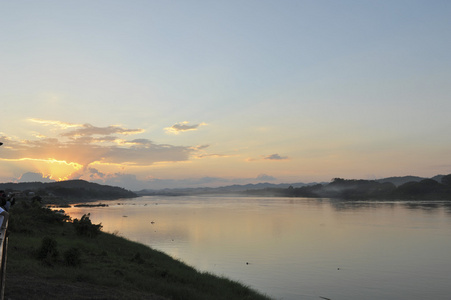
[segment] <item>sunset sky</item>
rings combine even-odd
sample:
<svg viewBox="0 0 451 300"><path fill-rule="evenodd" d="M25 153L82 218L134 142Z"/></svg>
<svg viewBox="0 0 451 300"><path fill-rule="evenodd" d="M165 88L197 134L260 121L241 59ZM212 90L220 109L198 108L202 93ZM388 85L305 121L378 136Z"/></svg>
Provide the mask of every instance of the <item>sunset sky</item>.
<svg viewBox="0 0 451 300"><path fill-rule="evenodd" d="M328 181L335 177L370 179L409 175L428 177L451 172L451 1L301 1L170 1L60 0L48 1L0 0L0 142L0 182L81 179L121 186L129 189L210 186L264 182L280 183Z"/></svg>

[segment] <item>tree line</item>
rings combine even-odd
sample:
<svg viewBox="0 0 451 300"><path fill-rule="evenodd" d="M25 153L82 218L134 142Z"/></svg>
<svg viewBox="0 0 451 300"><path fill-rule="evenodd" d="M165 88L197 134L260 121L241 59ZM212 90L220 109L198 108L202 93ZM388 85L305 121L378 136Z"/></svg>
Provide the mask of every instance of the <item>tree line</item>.
<svg viewBox="0 0 451 300"><path fill-rule="evenodd" d="M113 199L138 197L135 193L120 187L111 186L94 183L82 180L70 180L65 181L46 183L38 182L16 183L4 183L0 184L0 188L8 192L16 193L19 192L26 195L32 194L36 196L45 197L54 197L66 199Z"/></svg>
<svg viewBox="0 0 451 300"><path fill-rule="evenodd" d="M328 184L319 184L295 188L291 186L285 189L279 188L270 188L259 190L249 190L244 193L248 195L267 195L287 197L336 198L354 200L386 199L393 200L451 200L451 174L442 177L440 182L432 179L425 179L418 182L414 181L405 183L398 186L390 182L380 182L373 180L362 180L335 178Z"/></svg>

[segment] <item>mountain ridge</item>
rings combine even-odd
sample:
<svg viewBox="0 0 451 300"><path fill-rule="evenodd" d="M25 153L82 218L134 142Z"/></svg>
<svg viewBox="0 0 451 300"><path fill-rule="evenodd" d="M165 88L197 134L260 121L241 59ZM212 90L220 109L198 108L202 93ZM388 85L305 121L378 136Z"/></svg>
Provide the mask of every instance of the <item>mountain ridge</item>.
<svg viewBox="0 0 451 300"><path fill-rule="evenodd" d="M292 187L297 188L308 186L312 186L320 184L325 186L331 182L316 182L304 183L300 182L294 183L284 183L276 184L266 182L262 183L238 185L238 184L213 188L211 187L183 188L150 189L144 189L139 191L135 191L136 194L140 196L149 195L172 195L170 196L187 195L212 194L227 194L240 193L249 190L255 190L279 188L280 189ZM381 183L389 182L397 186L410 182L419 182L426 179L431 179L439 182L444 175L437 175L431 178L408 175L404 176L395 176L372 180Z"/></svg>

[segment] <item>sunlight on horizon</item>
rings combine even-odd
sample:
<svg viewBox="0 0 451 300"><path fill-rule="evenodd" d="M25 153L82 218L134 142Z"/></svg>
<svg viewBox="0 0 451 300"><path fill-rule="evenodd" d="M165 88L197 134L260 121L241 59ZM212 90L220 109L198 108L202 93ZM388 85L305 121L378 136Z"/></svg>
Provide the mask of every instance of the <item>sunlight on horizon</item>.
<svg viewBox="0 0 451 300"><path fill-rule="evenodd" d="M72 174L79 170L83 169L83 165L79 164L75 162L69 162L52 158L43 159L27 158L22 158L18 159L2 159L8 161L25 162L31 165L31 169L36 171L42 174L43 178L46 178L58 181L61 181L70 179Z"/></svg>

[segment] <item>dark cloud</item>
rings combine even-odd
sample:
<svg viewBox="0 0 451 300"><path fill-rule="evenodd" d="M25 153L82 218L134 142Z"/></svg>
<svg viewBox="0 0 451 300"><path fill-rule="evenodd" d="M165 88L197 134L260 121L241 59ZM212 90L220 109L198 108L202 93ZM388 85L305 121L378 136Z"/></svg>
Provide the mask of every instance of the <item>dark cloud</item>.
<svg viewBox="0 0 451 300"><path fill-rule="evenodd" d="M281 156L278 154L271 154L273 155L265 156L264 159L271 160L284 160L289 158L285 156Z"/></svg>
<svg viewBox="0 0 451 300"><path fill-rule="evenodd" d="M199 127L199 124L191 125L191 126L183 124L176 124L171 127L171 128L177 131L182 131L191 130L195 129Z"/></svg>
<svg viewBox="0 0 451 300"><path fill-rule="evenodd" d="M23 175L19 178L18 182L52 182L56 181L46 177L45 177L40 173L29 172L22 174Z"/></svg>
<svg viewBox="0 0 451 300"><path fill-rule="evenodd" d="M124 142L125 144L129 144L139 146L152 145L152 141L151 141L147 139L135 139L133 140Z"/></svg>
<svg viewBox="0 0 451 300"><path fill-rule="evenodd" d="M89 176L91 179L94 178L104 178L105 176L105 174L101 172L94 168L88 168Z"/></svg>
<svg viewBox="0 0 451 300"><path fill-rule="evenodd" d="M90 124L84 124L80 126L83 128L76 129L62 134L62 136L73 137L81 136L104 135L106 136L114 134L120 134L124 135L141 133L144 131L141 129L127 129L117 126L113 125L105 127L97 127Z"/></svg>
<svg viewBox="0 0 451 300"><path fill-rule="evenodd" d="M130 190L136 191L140 190L145 189L146 185L146 181L142 181L137 179L135 175L131 174L117 173L112 174L105 175L101 178L93 179L89 180L100 184L104 184L113 186L117 186L129 189Z"/></svg>

